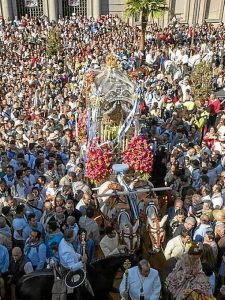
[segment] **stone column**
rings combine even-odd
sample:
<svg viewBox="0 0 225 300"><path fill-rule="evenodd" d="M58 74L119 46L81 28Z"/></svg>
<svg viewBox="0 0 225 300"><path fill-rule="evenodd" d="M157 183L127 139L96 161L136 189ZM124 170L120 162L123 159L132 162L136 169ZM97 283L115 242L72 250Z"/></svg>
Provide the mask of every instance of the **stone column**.
<svg viewBox="0 0 225 300"><path fill-rule="evenodd" d="M50 21L57 21L58 19L58 0L48 0L48 16Z"/></svg>
<svg viewBox="0 0 225 300"><path fill-rule="evenodd" d="M100 0L92 0L93 6L93 17L96 19L98 19L100 15L101 12L99 11L101 11L100 6Z"/></svg>
<svg viewBox="0 0 225 300"><path fill-rule="evenodd" d="M8 20L6 19L8 19L12 20L13 18L13 13L12 0L1 0L2 16L3 14L4 19Z"/></svg>

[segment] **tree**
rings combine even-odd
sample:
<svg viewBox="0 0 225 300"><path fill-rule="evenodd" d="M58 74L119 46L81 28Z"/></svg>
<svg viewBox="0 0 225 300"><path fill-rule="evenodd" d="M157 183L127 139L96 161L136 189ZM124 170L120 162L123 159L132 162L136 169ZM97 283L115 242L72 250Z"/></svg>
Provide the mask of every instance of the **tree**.
<svg viewBox="0 0 225 300"><path fill-rule="evenodd" d="M53 27L50 31L48 36L47 43L47 53L50 57L54 55L62 54L63 50L62 44L61 41L60 33L57 27Z"/></svg>
<svg viewBox="0 0 225 300"><path fill-rule="evenodd" d="M145 36L148 20L149 15L150 15L152 19L153 19L160 16L164 14L164 12L169 8L165 5L167 4L167 0L127 0L126 14L129 16L134 16L138 14L141 14L141 35L140 46L140 50L143 51L145 46Z"/></svg>
<svg viewBox="0 0 225 300"><path fill-rule="evenodd" d="M192 73L191 79L192 83L192 94L196 103L197 106L201 105L202 101L206 101L209 97L212 91L212 71L209 64L205 61L201 61L194 69Z"/></svg>

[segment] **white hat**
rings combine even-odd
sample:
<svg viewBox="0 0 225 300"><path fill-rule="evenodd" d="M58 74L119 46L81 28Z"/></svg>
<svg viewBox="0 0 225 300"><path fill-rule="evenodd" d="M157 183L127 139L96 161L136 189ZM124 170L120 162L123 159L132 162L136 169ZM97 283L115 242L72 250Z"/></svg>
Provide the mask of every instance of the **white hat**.
<svg viewBox="0 0 225 300"><path fill-rule="evenodd" d="M18 120L16 120L14 125L15 127L22 126L23 126L23 125L22 121Z"/></svg>

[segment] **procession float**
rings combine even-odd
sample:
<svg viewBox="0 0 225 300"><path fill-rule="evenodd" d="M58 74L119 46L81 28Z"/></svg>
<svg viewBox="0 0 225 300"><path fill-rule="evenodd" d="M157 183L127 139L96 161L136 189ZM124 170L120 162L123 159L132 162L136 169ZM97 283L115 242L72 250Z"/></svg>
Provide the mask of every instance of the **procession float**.
<svg viewBox="0 0 225 300"><path fill-rule="evenodd" d="M133 253L140 249L141 241L145 240L146 249L141 249L147 259L150 254L162 253L161 250L165 234L164 226L167 216L161 218L158 199L156 192L169 188L155 188L150 180L154 159L154 155L147 137L140 133L140 117L141 87L121 67L120 63L113 53L106 58L105 68L91 70L86 76L86 110L76 127L81 139L86 139L86 159L85 163L86 177L92 184L100 219L100 225L104 227L110 223L116 228L120 243L125 245L128 252ZM154 259L153 265L158 268L155 264L161 261Z"/></svg>

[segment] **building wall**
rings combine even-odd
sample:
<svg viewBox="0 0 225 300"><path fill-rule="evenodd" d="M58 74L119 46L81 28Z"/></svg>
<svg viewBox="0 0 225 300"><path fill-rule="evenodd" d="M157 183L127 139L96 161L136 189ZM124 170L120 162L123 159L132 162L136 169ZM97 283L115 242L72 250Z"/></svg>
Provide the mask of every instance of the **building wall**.
<svg viewBox="0 0 225 300"><path fill-rule="evenodd" d="M101 0L101 12L103 15L110 14L114 15L116 14L120 16L120 17L124 17L125 3L127 2L124 0Z"/></svg>
<svg viewBox="0 0 225 300"><path fill-rule="evenodd" d="M161 20L157 20L160 24L165 26L169 21L170 23L174 15L181 23L192 24L200 24L206 20L208 22L218 23L222 21L225 22L225 0L168 0L168 4L169 10ZM86 9L85 9L87 16L93 16L95 17L100 14L110 14L114 15L116 14L125 19L127 18L124 13L126 5L126 0L79 0L83 3L85 2ZM54 19L63 14L62 3L68 0L43 0L43 13L47 15L52 19ZM0 0L0 16L7 18L13 18L18 15L18 11L19 11L17 2L23 3L23 1L17 0ZM131 23L138 23L137 16L135 19L131 18Z"/></svg>

